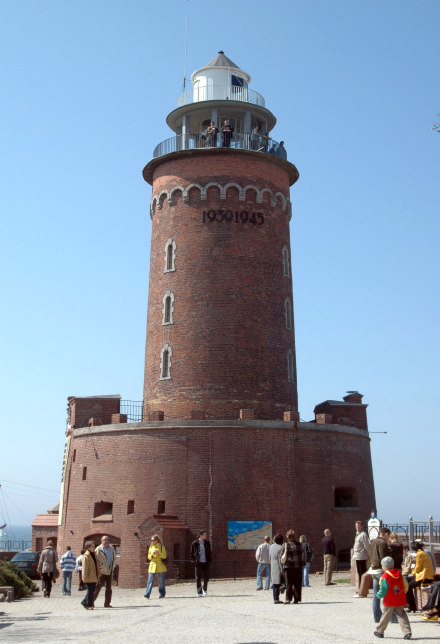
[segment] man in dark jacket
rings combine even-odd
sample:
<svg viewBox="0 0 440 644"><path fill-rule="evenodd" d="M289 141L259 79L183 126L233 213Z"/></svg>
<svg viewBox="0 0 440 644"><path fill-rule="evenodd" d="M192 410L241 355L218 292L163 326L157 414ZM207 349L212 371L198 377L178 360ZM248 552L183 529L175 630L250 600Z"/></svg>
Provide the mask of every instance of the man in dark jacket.
<svg viewBox="0 0 440 644"><path fill-rule="evenodd" d="M209 579L209 566L212 560L211 549L210 543L207 539L207 534L205 529L199 530L199 538L192 543L190 553L190 561L195 564L195 574L198 597L206 596ZM202 586L202 576L203 578L203 589Z"/></svg>
<svg viewBox="0 0 440 644"><path fill-rule="evenodd" d="M388 542L390 538L390 530L387 528L381 528L379 532L379 537L370 543L370 554L371 566L369 572L371 574L373 583L373 599L372 606L374 619L375 623L379 623L382 616L382 613L380 605L380 599L376 596L379 589L379 580L383 573L381 562L383 558L391 556L391 552L388 546Z"/></svg>
<svg viewBox="0 0 440 644"><path fill-rule="evenodd" d="M324 571L325 585L335 585L332 581L332 574L335 568L336 560L336 552L335 543L331 535L330 529L326 529L324 532L324 537L322 540L322 547L324 563Z"/></svg>

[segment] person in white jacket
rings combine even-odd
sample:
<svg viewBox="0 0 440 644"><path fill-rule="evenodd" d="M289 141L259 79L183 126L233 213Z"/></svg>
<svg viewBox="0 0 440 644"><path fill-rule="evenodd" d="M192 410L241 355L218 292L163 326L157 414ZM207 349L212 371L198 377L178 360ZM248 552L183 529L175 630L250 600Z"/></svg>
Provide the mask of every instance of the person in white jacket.
<svg viewBox="0 0 440 644"><path fill-rule="evenodd" d="M263 586L262 579L264 573L266 577L265 587L265 591L270 589L270 579L271 575L270 570L270 537L265 535L263 543L259 545L256 551L256 560L258 564L257 569L257 590L263 590Z"/></svg>
<svg viewBox="0 0 440 644"><path fill-rule="evenodd" d="M356 521L355 527L356 533L354 542L352 559L355 563L358 577L358 590L360 585L362 576L367 571L367 560L369 559L370 549L370 542L367 534L363 527L363 523L360 521ZM358 592L354 595L358 597Z"/></svg>

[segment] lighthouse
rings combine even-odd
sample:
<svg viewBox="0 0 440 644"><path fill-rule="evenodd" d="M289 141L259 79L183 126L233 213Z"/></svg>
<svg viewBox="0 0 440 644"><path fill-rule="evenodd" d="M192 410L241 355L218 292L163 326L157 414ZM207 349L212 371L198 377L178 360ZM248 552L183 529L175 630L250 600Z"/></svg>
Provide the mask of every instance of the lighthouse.
<svg viewBox="0 0 440 644"><path fill-rule="evenodd" d="M354 522L368 517L375 500L366 409L362 394L351 389L341 400L328 399L315 407L312 421L300 421L298 407L290 231L292 209L290 191L299 176L279 137L274 138L275 118L262 95L251 87L251 76L221 52L191 75L192 86L181 95L166 119L173 135L158 143L142 174L150 186L151 250L142 414L129 416L120 395L70 397L58 521L58 551L69 545L78 553L87 539L97 541L107 534L118 555L115 575L121 587L145 586L150 535L158 533L168 553L168 580L193 578L188 549L202 528L207 531L213 549L212 577L254 576L256 547L264 537L292 529L306 535L316 551L314 567L323 569L320 548L323 527L330 527L336 538L341 562L351 546ZM34 530L34 550L43 547L47 532Z"/></svg>
<svg viewBox="0 0 440 644"><path fill-rule="evenodd" d="M175 135L156 146L153 158L144 169L144 179L152 185L151 214L152 232L144 395L144 414L161 411L167 417L183 419L198 411L213 419L239 419L240 410L248 410L257 419L282 419L285 411L297 411L297 395L290 234L291 206L289 188L299 178L295 166L286 159L284 147L270 136L277 119L266 107L263 96L249 87L251 77L220 51L215 58L192 74L193 87L179 97L177 108L168 115L167 122Z"/></svg>

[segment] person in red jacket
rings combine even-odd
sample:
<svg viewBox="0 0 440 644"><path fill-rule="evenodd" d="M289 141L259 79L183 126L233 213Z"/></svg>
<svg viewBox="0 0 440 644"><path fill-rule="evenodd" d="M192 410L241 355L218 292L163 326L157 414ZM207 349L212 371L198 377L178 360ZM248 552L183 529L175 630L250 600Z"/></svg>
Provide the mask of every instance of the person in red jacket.
<svg viewBox="0 0 440 644"><path fill-rule="evenodd" d="M406 592L408 587L408 583L399 570L394 567L394 562L392 557L387 556L382 559L380 563L384 572L380 579L380 587L376 596L380 599L384 599L384 608L382 616L374 635L379 638L383 638L385 630L393 614L396 614L400 626L404 634L404 639L409 640L412 636L410 624L405 610L406 602Z"/></svg>

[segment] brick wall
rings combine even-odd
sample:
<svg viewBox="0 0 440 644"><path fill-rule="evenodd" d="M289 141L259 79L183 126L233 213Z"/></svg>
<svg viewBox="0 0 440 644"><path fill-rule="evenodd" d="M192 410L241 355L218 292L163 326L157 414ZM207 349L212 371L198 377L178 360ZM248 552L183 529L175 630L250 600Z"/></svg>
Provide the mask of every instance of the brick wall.
<svg viewBox="0 0 440 644"><path fill-rule="evenodd" d="M255 418L282 419L285 409L297 410L294 330L286 328L284 300L289 299L293 308L292 279L283 275L282 247L287 247L290 256L289 209L289 176L287 170L273 161L270 155L256 155L251 164L246 154L204 156L202 152L185 158L162 162L155 170L152 195L170 192L178 185L185 189L194 183L204 187L213 181L223 186L233 182L240 186L227 188L226 199L220 199L220 187L208 187L205 201L199 188L189 190L186 202L181 191L173 193L171 205L163 195L159 200L161 208L156 204L152 218L151 254L144 395L145 419L149 410L164 410L165 419L190 419L192 410L205 409L208 418L238 418L240 409L255 409ZM160 380L160 356L165 343L171 347L171 379ZM162 325L163 297L168 290L174 294L173 325ZM165 272L165 248L168 239L173 239L176 245L175 272ZM233 221L208 221L206 212L219 210L229 211ZM262 214L264 224L243 222L239 213L245 212ZM240 200L240 190L248 185L267 190L262 196L262 203L257 203L257 192L251 188L246 189L244 202ZM287 382L287 352L290 348L293 356L293 382ZM275 206L269 197L279 194Z"/></svg>
<svg viewBox="0 0 440 644"><path fill-rule="evenodd" d="M232 551L227 549L227 520L272 520L274 533L292 528L300 534L305 533L319 556L323 529L333 529L338 550L352 546L355 519L367 519L375 501L368 435L359 430L329 431L328 427L307 423L275 423L261 422L252 428L252 421L242 421L246 426L216 427L207 421L199 421L199 426L160 427L157 423L138 425L132 430L122 427L99 427L74 432L71 453L76 449L76 461L69 460L67 471L67 488L69 492L64 505L63 524L59 529L58 551L62 552L69 543L75 553L80 551L86 536L108 534L121 546L119 584L125 587L141 587L146 581L146 548L160 499L166 503L165 512L176 516L187 529L186 536L180 531L175 540L171 531L163 535L168 552L173 553L175 543L180 544L180 551L187 559L190 543L201 526L208 530L217 562L215 574L227 576L233 572L230 563L234 559L248 563L252 571L254 553L250 551ZM334 487L356 488L359 509L334 509ZM101 501L113 503L112 519L105 522L92 521L95 503ZM127 514L129 499L134 501L133 514ZM87 466L87 479L82 481L83 466ZM314 567L321 564L318 555Z"/></svg>
<svg viewBox="0 0 440 644"><path fill-rule="evenodd" d="M58 528L53 526L40 526L36 527L32 526L32 551L41 551L46 545L48 540L52 540L54 544L54 547L58 548L57 547Z"/></svg>
<svg viewBox="0 0 440 644"><path fill-rule="evenodd" d="M70 423L72 427L84 427L90 424L99 425L111 424L113 422L112 415L117 415L120 411L120 401L121 397L118 395L113 396L69 397L68 402L71 416ZM120 422L124 422L122 419Z"/></svg>

